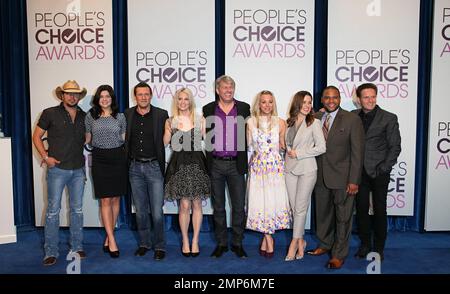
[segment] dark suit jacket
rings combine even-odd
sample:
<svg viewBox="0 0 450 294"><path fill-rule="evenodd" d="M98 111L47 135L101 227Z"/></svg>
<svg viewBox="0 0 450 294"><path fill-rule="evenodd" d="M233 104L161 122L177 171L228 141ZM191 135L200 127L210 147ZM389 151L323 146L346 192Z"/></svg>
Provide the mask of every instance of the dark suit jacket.
<svg viewBox="0 0 450 294"><path fill-rule="evenodd" d="M236 163L238 172L241 174L246 174L248 170L247 145L245 131L245 125L243 130L238 130L238 133L242 133L245 140L245 151L238 151ZM250 107L247 103L235 100L236 101L237 113L238 116L242 116L246 120L250 115ZM208 116L213 116L215 112L215 109L217 105L217 100L208 104L203 107L203 116L208 120ZM205 140L206 142L206 156L208 168L209 172L211 170L212 158L212 152L207 150L212 150L212 146L208 145L209 140ZM207 122L206 134L208 134L215 127L213 122L209 127Z"/></svg>
<svg viewBox="0 0 450 294"><path fill-rule="evenodd" d="M397 159L401 151L401 138L399 128L398 120L396 115L378 107L378 108L372 122L365 135L364 169L369 176L373 178L381 174L390 172L397 161ZM357 110L353 110L352 112L358 115L363 110L359 109Z"/></svg>
<svg viewBox="0 0 450 294"><path fill-rule="evenodd" d="M359 184L361 177L363 160L364 142L364 130L361 120L358 116L343 109L339 108L338 112L328 133L328 137L326 143L326 152L318 157L317 156L318 170L317 185L324 185L329 189L345 189L349 183L355 184ZM321 119L324 113L318 111L315 118Z"/></svg>
<svg viewBox="0 0 450 294"><path fill-rule="evenodd" d="M153 131L154 141L157 159L162 173L164 176L165 168L165 149L163 141L164 128L166 119L168 119L168 113L167 111L152 105L151 108L152 114ZM131 129L133 118L136 112L136 106L126 109L124 113L126 118L127 124L127 129L125 139L125 146L127 155L130 156L130 139Z"/></svg>

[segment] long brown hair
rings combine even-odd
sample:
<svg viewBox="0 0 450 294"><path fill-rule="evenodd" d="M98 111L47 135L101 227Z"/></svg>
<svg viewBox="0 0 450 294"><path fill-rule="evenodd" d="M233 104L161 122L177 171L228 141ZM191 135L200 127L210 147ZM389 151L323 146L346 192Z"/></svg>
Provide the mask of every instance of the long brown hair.
<svg viewBox="0 0 450 294"><path fill-rule="evenodd" d="M290 108L289 113L289 118L287 119L287 123L288 127L290 127L294 125L297 118L300 113L301 110L304 102L304 97L306 96L310 96L312 100L312 95L307 91L300 91L296 93L292 99ZM307 114L305 120L306 121L308 128L314 121L313 110L312 107L310 113Z"/></svg>

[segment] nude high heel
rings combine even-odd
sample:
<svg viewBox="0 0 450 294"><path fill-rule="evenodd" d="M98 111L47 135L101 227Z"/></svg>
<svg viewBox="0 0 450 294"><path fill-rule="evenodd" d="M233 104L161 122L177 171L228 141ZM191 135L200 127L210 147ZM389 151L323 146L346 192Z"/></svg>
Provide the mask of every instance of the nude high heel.
<svg viewBox="0 0 450 294"><path fill-rule="evenodd" d="M302 259L303 259L305 250L306 250L307 243L304 239L303 241L303 245L301 249L303 250L299 251L302 253L300 254L296 254L295 259L299 260Z"/></svg>

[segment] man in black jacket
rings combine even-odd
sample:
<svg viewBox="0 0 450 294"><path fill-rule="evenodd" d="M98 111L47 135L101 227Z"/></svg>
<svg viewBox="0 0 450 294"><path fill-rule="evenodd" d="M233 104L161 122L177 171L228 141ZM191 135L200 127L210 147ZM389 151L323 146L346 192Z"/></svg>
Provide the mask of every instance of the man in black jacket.
<svg viewBox="0 0 450 294"><path fill-rule="evenodd" d="M380 254L381 261L384 259L384 249L387 232L387 192L392 168L396 163L401 150L401 138L397 116L380 108L377 104L377 86L371 83L361 84L357 89L356 92L361 109L352 111L360 116L363 124L365 133L365 144L362 179L356 199L357 218L358 232L361 243L360 247L355 256L358 258L365 258L372 249ZM373 212L373 216L369 216L369 197L371 191L372 192ZM372 227L374 235L372 247Z"/></svg>
<svg viewBox="0 0 450 294"><path fill-rule="evenodd" d="M227 185L230 196L232 209L232 244L231 249L239 258L246 258L247 255L242 246L243 235L245 227L245 191L246 187L245 178L248 168L247 152L245 134L245 119L250 116L250 106L246 103L234 99L235 82L231 77L224 75L216 79L216 89L219 99L204 106L203 111L207 126L206 149L207 166L210 174L212 189L212 200L214 212L214 221L217 246L211 256L216 258L221 257L224 252L228 251L228 241L225 204L225 184Z"/></svg>
<svg viewBox="0 0 450 294"><path fill-rule="evenodd" d="M127 121L127 130L125 140L125 145L130 162L129 173L129 177L132 190L133 203L136 209L136 217L139 239L139 246L135 254L137 256L144 256L149 249L154 248L154 260L162 260L165 256L165 243L163 205L164 205L164 192L165 150L163 140L164 126L168 116L167 111L154 106L150 104L152 96L152 89L148 84L141 82L134 87L134 94L137 105L126 110L125 114ZM152 222L150 222L149 215L149 210L151 214Z"/></svg>

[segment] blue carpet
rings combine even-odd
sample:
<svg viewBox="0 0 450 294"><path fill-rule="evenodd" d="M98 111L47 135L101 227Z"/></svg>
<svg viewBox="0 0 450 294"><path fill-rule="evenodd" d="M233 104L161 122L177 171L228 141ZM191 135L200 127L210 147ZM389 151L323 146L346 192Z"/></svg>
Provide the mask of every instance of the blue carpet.
<svg viewBox="0 0 450 294"><path fill-rule="evenodd" d="M341 270L329 270L324 268L329 256L321 256L317 257L307 256L302 260L285 262L284 259L292 232L288 230L279 232L275 235L276 243L276 249L275 256L271 259L267 259L258 255L258 246L261 234L249 231L245 232L244 247L249 255L249 259L239 259L230 251L226 253L219 259L209 257L215 246L212 232L202 232L200 238L200 245L201 255L195 258L187 258L181 255L180 248L180 232L173 230L167 231L167 257L162 261L153 260L153 252L149 252L145 257L135 257L134 252L137 247L137 233L126 228L120 228L116 233L121 255L119 259L113 259L102 251L102 245L104 234L102 229L84 229L85 236L84 247L88 257L81 262L81 273L88 274L246 274L365 274L369 261L356 259L352 256L356 251L359 243L356 235L352 235L350 254ZM381 265L381 274L450 274L450 233L427 233L423 234L412 232L389 232L385 255L385 260ZM0 245L0 274L66 274L66 268L70 261L65 261L68 248L68 241L69 231L65 229L60 229L60 255L56 265L48 267L42 266L43 250L43 229L38 229L28 232L18 232L18 243ZM308 248L313 248L317 245L314 236L307 234Z"/></svg>

